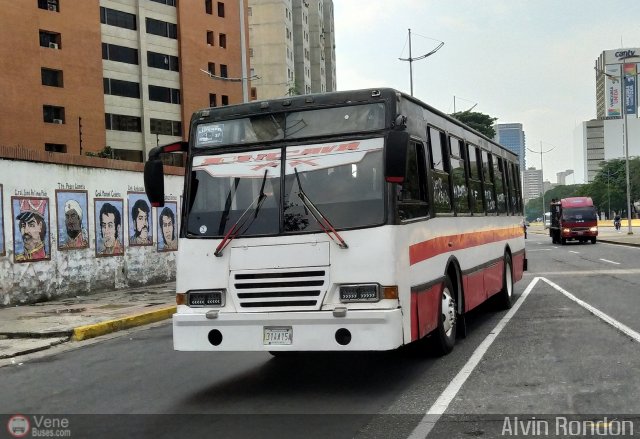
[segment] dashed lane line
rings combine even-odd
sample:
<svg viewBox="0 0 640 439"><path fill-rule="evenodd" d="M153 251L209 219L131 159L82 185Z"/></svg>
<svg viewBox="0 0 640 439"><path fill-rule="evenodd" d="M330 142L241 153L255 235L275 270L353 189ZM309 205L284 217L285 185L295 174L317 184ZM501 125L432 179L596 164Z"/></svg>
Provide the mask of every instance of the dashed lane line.
<svg viewBox="0 0 640 439"><path fill-rule="evenodd" d="M617 265L621 265L619 264L621 263L613 261L606 259L603 258L599 258L599 260L609 263Z"/></svg>

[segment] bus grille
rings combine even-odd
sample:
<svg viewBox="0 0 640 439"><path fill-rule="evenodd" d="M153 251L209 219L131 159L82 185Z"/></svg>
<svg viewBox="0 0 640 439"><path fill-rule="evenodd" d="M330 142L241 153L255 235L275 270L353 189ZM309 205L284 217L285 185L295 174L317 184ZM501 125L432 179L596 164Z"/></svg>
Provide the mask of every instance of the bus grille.
<svg viewBox="0 0 640 439"><path fill-rule="evenodd" d="M232 291L241 310L248 312L287 310L316 310L320 309L323 297L327 289L328 282L325 269L308 269L301 271L266 270L262 271L238 272L233 273L233 286Z"/></svg>

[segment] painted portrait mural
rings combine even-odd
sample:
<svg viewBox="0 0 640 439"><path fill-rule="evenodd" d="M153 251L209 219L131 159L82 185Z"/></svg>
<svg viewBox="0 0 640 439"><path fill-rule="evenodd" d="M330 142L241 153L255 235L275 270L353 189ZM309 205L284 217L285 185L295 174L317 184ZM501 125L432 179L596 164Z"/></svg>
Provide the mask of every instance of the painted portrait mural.
<svg viewBox="0 0 640 439"><path fill-rule="evenodd" d="M4 235L4 208L3 199L4 201L3 194L3 186L4 185L0 184L0 256L5 256L6 254Z"/></svg>
<svg viewBox="0 0 640 439"><path fill-rule="evenodd" d="M146 194L137 192L127 192L128 204L129 242L129 246L148 246L153 245L153 223L151 207Z"/></svg>
<svg viewBox="0 0 640 439"><path fill-rule="evenodd" d="M58 241L57 245L59 250L73 250L89 248L88 215L88 198L87 191L70 191L56 190L56 203L57 221Z"/></svg>
<svg viewBox="0 0 640 439"><path fill-rule="evenodd" d="M40 197L25 197L11 196L12 208L12 216L14 227L13 239L14 247L14 263L50 260L49 205L49 199Z"/></svg>
<svg viewBox="0 0 640 439"><path fill-rule="evenodd" d="M94 198L94 211L95 223L94 228L95 232L96 252L97 257L119 256L124 254L123 235L123 205L124 203L122 199L108 198Z"/></svg>
<svg viewBox="0 0 640 439"><path fill-rule="evenodd" d="M156 209L158 218L158 228L157 251L176 251L178 247L178 229L177 202L165 202L164 207Z"/></svg>

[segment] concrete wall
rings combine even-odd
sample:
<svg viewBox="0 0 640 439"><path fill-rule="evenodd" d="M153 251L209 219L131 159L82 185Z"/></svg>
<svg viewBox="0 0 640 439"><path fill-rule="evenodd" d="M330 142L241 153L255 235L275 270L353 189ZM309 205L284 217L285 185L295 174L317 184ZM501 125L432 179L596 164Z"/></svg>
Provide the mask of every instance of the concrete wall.
<svg viewBox="0 0 640 439"><path fill-rule="evenodd" d="M35 161L11 158L11 148L0 148L0 306L41 301L67 296L86 295L101 290L164 282L175 279L175 264L176 252L163 236L159 216L161 209L152 208L149 221L139 220L140 229L147 224L150 237L134 239L135 225L131 211L138 198L145 201L142 164L75 156L78 160L67 160L70 164L45 163L47 156L66 159L64 154L41 153ZM174 233L177 238L183 180L182 169L166 167L165 176L166 205L172 209L175 215ZM100 208L107 203L116 207L121 215L118 242L110 253L100 221ZM74 165L73 161L88 162L101 168ZM114 221L117 215L103 216ZM69 237L81 229L73 240ZM73 223L79 206L81 211Z"/></svg>

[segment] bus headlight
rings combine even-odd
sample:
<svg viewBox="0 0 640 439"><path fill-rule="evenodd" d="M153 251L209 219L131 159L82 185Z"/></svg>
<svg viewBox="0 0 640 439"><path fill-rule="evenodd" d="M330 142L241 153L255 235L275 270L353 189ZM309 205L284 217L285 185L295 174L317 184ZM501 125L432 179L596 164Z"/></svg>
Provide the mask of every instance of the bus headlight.
<svg viewBox="0 0 640 439"><path fill-rule="evenodd" d="M225 297L226 289L219 289L217 290L191 290L187 292L187 305L191 307L223 307L225 304Z"/></svg>
<svg viewBox="0 0 640 439"><path fill-rule="evenodd" d="M342 285L339 287L340 301L344 303L351 302L376 302L380 300L380 285L372 283L370 284L352 284Z"/></svg>

